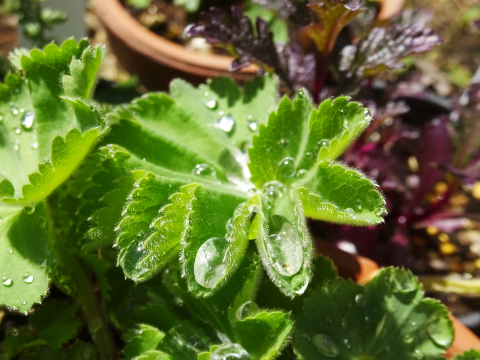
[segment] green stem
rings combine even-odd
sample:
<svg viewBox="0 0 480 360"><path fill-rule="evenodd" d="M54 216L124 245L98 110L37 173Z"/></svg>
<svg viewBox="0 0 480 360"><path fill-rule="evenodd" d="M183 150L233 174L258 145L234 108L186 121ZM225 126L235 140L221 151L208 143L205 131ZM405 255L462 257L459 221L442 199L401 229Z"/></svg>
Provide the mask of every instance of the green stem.
<svg viewBox="0 0 480 360"><path fill-rule="evenodd" d="M90 276L79 259L68 250L58 230L52 240L52 248L58 265L61 269L62 273L71 279L75 287L75 296L81 307L85 319L87 323L92 337L96 345L99 354L99 358L103 360L112 360L118 358L116 350L107 324L100 306L95 296L93 287L90 281ZM50 195L48 206L50 215L54 218L55 212L51 211L56 208L55 199ZM55 218L52 223L56 223Z"/></svg>

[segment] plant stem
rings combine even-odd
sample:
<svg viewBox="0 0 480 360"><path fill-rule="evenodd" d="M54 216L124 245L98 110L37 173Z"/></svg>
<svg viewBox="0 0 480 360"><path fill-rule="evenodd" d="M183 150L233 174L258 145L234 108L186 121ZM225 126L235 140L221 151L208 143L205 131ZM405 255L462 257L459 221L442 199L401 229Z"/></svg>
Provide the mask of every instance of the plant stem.
<svg viewBox="0 0 480 360"><path fill-rule="evenodd" d="M90 333L96 345L100 359L105 360L112 360L118 358L117 354L109 329L98 302L95 296L93 287L90 281L90 276L79 259L73 253L69 251L59 231L55 231L52 237L52 247L58 267L60 267L63 274L71 280L75 287L75 296L81 307L85 319L88 325ZM49 199L47 204L52 222L54 228L58 229L55 217L57 207L56 204L55 193Z"/></svg>

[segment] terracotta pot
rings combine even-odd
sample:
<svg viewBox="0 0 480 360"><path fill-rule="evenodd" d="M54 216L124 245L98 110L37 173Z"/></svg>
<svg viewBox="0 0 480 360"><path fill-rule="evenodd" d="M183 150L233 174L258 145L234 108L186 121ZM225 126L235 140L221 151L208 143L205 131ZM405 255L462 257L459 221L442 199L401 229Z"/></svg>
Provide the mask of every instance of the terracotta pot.
<svg viewBox="0 0 480 360"><path fill-rule="evenodd" d="M253 66L247 68L239 72L228 72L228 66L233 61L233 57L188 51L184 46L174 43L161 37L144 27L125 10L118 0L94 0L93 4L97 15L106 28L111 47L122 66L129 72L138 76L141 83L151 90L166 90L171 80L179 77L193 84L198 84L204 82L206 78L221 76L229 76L240 82L251 78L257 73L257 68Z"/></svg>
<svg viewBox="0 0 480 360"><path fill-rule="evenodd" d="M329 243L320 240L316 240L317 252L330 257L337 267L339 273L342 277L354 279L360 284L364 284L371 280L376 275L380 269L376 263L369 259L359 256L355 256L340 249ZM450 315L455 331L455 336L453 344L446 354L448 359L466 351L472 349L480 350L480 339L474 334L464 325L452 315Z"/></svg>

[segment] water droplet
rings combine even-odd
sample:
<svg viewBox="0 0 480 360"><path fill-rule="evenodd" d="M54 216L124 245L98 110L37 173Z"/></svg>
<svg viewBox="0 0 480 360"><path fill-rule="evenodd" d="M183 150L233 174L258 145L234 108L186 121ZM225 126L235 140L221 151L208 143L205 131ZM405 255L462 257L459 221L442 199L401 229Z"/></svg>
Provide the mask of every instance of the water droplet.
<svg viewBox="0 0 480 360"><path fill-rule="evenodd" d="M197 283L206 288L211 288L215 287L225 274L228 263L224 261L224 254L229 244L224 237L214 237L207 240L199 249L196 255L194 266L194 273Z"/></svg>
<svg viewBox="0 0 480 360"><path fill-rule="evenodd" d="M210 109L215 109L217 105L217 101L215 100L209 100L205 102L206 107L208 107Z"/></svg>
<svg viewBox="0 0 480 360"><path fill-rule="evenodd" d="M7 277L3 277L2 282L2 284L6 287L11 287L13 285L13 281L9 278Z"/></svg>
<svg viewBox="0 0 480 360"><path fill-rule="evenodd" d="M50 158L48 157L44 157L44 159L43 159L45 163L50 161Z"/></svg>
<svg viewBox="0 0 480 360"><path fill-rule="evenodd" d="M278 215L273 215L270 224L270 230L273 234L268 236L265 240L266 252L270 262L272 264L276 271L285 276L290 276L296 274L300 269L303 263L303 253L300 235L296 229L283 217Z"/></svg>
<svg viewBox="0 0 480 360"><path fill-rule="evenodd" d="M366 301L364 295L362 294L357 294L355 297L355 301L358 306L363 307L366 305Z"/></svg>
<svg viewBox="0 0 480 360"><path fill-rule="evenodd" d="M34 279L34 277L30 272L26 272L22 277L23 281L27 284L29 284L33 283Z"/></svg>
<svg viewBox="0 0 480 360"><path fill-rule="evenodd" d="M326 139L321 139L317 144L315 148L315 153L319 153L322 148L325 147L328 149L330 147L331 141L332 140Z"/></svg>
<svg viewBox="0 0 480 360"><path fill-rule="evenodd" d="M385 214L386 214L386 209L383 207L381 207L375 210L375 215L377 216L381 216Z"/></svg>
<svg viewBox="0 0 480 360"><path fill-rule="evenodd" d="M414 339L412 335L406 335L403 339L405 343L409 344L413 342L413 338Z"/></svg>
<svg viewBox="0 0 480 360"><path fill-rule="evenodd" d="M313 346L314 345L318 352L328 357L334 357L338 356L339 352L339 347L335 342L331 336L323 334L317 334L313 337L312 342Z"/></svg>
<svg viewBox="0 0 480 360"><path fill-rule="evenodd" d="M210 360L245 360L250 359L250 357L246 350L238 344L232 343L230 344L225 344L218 347L213 353L210 357Z"/></svg>
<svg viewBox="0 0 480 360"><path fill-rule="evenodd" d="M37 149L38 147L38 143L34 142L36 143L32 143L31 146L32 149Z"/></svg>
<svg viewBox="0 0 480 360"><path fill-rule="evenodd" d="M344 341L343 341L346 348L349 348L347 349L351 348L351 346L348 339L344 339Z"/></svg>
<svg viewBox="0 0 480 360"><path fill-rule="evenodd" d="M273 202L275 200L282 197L286 192L286 188L281 182L277 181L271 181L266 183L265 183L263 187L263 193L268 199L268 200Z"/></svg>
<svg viewBox="0 0 480 360"><path fill-rule="evenodd" d="M24 115L21 122L22 128L26 131L28 131L32 129L34 118L35 120L35 116L31 111L27 111Z"/></svg>
<svg viewBox="0 0 480 360"><path fill-rule="evenodd" d="M247 125L251 131L256 131L258 128L258 122L254 120L253 121L252 115L248 115L247 118Z"/></svg>
<svg viewBox="0 0 480 360"><path fill-rule="evenodd" d="M17 115L19 111L18 110L16 106L12 106L10 110L13 115Z"/></svg>
<svg viewBox="0 0 480 360"><path fill-rule="evenodd" d="M346 118L343 123L343 125L344 129L348 129L350 125L348 120Z"/></svg>
<svg viewBox="0 0 480 360"><path fill-rule="evenodd" d="M15 151L19 151L20 143L20 141L19 140L15 140L14 143L14 149Z"/></svg>
<svg viewBox="0 0 480 360"><path fill-rule="evenodd" d="M286 149L288 147L289 143L289 141L285 139L281 139L279 142L279 145L281 149Z"/></svg>
<svg viewBox="0 0 480 360"><path fill-rule="evenodd" d="M346 330L348 326L348 322L346 318L344 318L346 317L342 318L341 325L342 330Z"/></svg>
<svg viewBox="0 0 480 360"><path fill-rule="evenodd" d="M354 210L351 208L346 208L344 211L345 213L349 215L350 218L355 219L356 219L356 216Z"/></svg>
<svg viewBox="0 0 480 360"><path fill-rule="evenodd" d="M21 303L24 305L28 304L27 303L24 299L21 299Z"/></svg>
<svg viewBox="0 0 480 360"><path fill-rule="evenodd" d="M307 170L303 169L299 169L301 170L297 171L297 177L300 179L306 178L305 177L307 174Z"/></svg>
<svg viewBox="0 0 480 360"><path fill-rule="evenodd" d="M371 112L367 107L364 112L365 119L366 118L371 119L372 117Z"/></svg>
<svg viewBox="0 0 480 360"><path fill-rule="evenodd" d="M207 92L206 90L204 93L204 96L208 96L209 94L208 90Z"/></svg>
<svg viewBox="0 0 480 360"><path fill-rule="evenodd" d="M192 168L192 174L200 176L207 177L215 178L216 176L216 172L214 168L207 164L197 164L193 170Z"/></svg>
<svg viewBox="0 0 480 360"><path fill-rule="evenodd" d="M13 254L13 250L10 248L9 247L8 252L11 254Z"/></svg>
<svg viewBox="0 0 480 360"><path fill-rule="evenodd" d="M237 310L235 315L238 320L244 319L248 317L251 317L255 315L260 312L260 308L259 307L256 303L252 301L248 301L240 306Z"/></svg>
<svg viewBox="0 0 480 360"><path fill-rule="evenodd" d="M360 199L356 199L357 206L358 210L361 210L362 208L362 203Z"/></svg>
<svg viewBox="0 0 480 360"><path fill-rule="evenodd" d="M24 210L25 213L31 215L29 214L33 214L35 210L35 207L25 207Z"/></svg>
<svg viewBox="0 0 480 360"><path fill-rule="evenodd" d="M14 327L8 327L5 331L5 335L8 336L17 336L18 334L18 329Z"/></svg>
<svg viewBox="0 0 480 360"><path fill-rule="evenodd" d="M296 172L295 164L295 160L291 157L286 157L280 161L278 165L278 170L277 172L279 176L286 178L290 178L294 176Z"/></svg>
<svg viewBox="0 0 480 360"><path fill-rule="evenodd" d="M235 129L235 121L233 117L229 116L222 116L215 126L224 131L230 136L232 135ZM220 111L220 115L224 114Z"/></svg>

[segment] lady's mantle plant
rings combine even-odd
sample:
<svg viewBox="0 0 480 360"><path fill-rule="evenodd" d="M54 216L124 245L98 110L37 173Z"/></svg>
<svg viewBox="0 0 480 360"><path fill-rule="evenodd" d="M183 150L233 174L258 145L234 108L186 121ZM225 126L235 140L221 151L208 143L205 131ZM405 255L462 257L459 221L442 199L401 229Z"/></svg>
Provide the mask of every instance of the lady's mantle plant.
<svg viewBox="0 0 480 360"><path fill-rule="evenodd" d="M180 80L172 82L170 95L154 92L110 112L106 120L90 99L104 49L68 39L60 48L53 44L14 61L19 68L1 85L1 183L0 274L3 278L0 303L29 314L27 326L9 331L2 346L4 357L68 358L115 359L119 351L111 336L111 330L122 336L124 357L140 359L273 359L284 349L283 358L318 359L412 359L439 358L452 343L453 329L445 308L435 300L425 299L417 279L407 270L385 269L365 287L338 278L328 259L313 258L312 243L306 225L305 217L349 225L374 225L383 221L384 201L375 184L358 171L334 161L369 124L371 117L367 109L345 97L327 100L317 108L304 90L278 101L276 80L266 76L245 84L243 89L227 78L220 78L195 88ZM67 294L69 298L49 299L29 310L46 296L51 285ZM79 335L84 326L88 328L97 351ZM120 268L115 268L116 252Z"/></svg>

